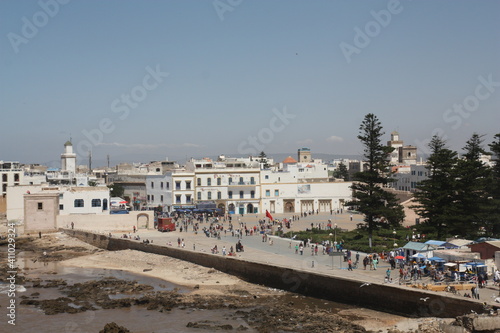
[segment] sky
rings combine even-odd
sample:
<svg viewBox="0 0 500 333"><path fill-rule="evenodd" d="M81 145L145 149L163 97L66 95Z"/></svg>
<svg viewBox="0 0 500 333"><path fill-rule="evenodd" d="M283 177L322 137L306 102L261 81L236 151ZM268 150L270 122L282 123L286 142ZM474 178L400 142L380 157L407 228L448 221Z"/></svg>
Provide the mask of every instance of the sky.
<svg viewBox="0 0 500 333"><path fill-rule="evenodd" d="M436 134L444 138L450 148L460 152L473 133L484 135L485 147L500 130L500 1L454 1L221 0L197 1L69 0L9 1L0 1L0 160L58 165L65 141L71 140L80 164L84 164L90 150L94 161L104 162L108 154L111 164L220 155L233 156L259 154L295 153L301 147L310 148L313 154L358 155L364 150L357 137L364 115L374 113L384 127L384 142L396 130L405 144L417 146L420 155L426 154L429 139Z"/></svg>

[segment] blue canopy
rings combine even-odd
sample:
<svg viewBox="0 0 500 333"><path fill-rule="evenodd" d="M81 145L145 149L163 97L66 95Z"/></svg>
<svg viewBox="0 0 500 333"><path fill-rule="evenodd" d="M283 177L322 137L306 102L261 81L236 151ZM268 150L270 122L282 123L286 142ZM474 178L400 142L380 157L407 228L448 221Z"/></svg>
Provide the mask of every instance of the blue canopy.
<svg viewBox="0 0 500 333"><path fill-rule="evenodd" d="M439 257L432 257L427 259L430 261L443 262L445 262L447 261Z"/></svg>

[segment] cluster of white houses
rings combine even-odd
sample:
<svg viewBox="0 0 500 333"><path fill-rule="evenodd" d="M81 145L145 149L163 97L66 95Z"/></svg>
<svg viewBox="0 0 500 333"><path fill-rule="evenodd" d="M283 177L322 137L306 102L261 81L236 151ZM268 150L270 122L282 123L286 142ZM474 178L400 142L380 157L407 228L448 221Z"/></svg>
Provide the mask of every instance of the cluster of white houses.
<svg viewBox="0 0 500 333"><path fill-rule="evenodd" d="M342 208L351 198L351 183L329 176L328 165L320 160L314 160L308 148L299 149L297 159L289 157L280 163L256 157L232 158L221 156L215 160L208 158L190 160L182 167L171 161L153 162L147 165L120 164L114 169L95 170L91 173L83 173L78 170L72 144L68 141L61 156L61 169L51 169L35 166L24 167L14 162L1 162L2 198L7 201L4 209L8 220L24 221L31 230L48 229L59 226L57 220L68 221L65 217L110 215L112 208L109 186L121 186L124 190L123 197L132 211L159 209L165 212L202 209L227 214L256 214L265 212L298 214L311 211L327 212Z"/></svg>
<svg viewBox="0 0 500 333"><path fill-rule="evenodd" d="M137 208L144 206L151 208L158 207L168 212L197 209L201 207L211 207L222 213L239 214L255 214L267 211L274 213L297 213L311 211L328 211L343 208L344 203L351 198L350 182L336 180L329 176L328 164L312 159L309 148L298 149L298 160L290 157L270 168L264 168L264 164L259 157L231 158L220 156L215 160L209 158L199 159L192 159L183 166L167 170L161 174L157 174L133 177L129 175L112 174L108 175L108 182L121 185L125 190L124 196ZM144 192L139 191L144 183Z"/></svg>

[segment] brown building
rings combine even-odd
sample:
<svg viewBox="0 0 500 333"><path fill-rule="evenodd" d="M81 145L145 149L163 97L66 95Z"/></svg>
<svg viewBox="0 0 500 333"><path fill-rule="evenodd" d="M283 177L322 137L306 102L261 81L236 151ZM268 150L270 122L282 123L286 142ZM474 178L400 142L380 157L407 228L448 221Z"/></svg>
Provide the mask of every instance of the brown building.
<svg viewBox="0 0 500 333"><path fill-rule="evenodd" d="M487 241L485 242L472 244L468 245L472 252L476 252L480 253L481 258L479 258L483 260L488 259L494 259L496 251L500 251L500 241Z"/></svg>

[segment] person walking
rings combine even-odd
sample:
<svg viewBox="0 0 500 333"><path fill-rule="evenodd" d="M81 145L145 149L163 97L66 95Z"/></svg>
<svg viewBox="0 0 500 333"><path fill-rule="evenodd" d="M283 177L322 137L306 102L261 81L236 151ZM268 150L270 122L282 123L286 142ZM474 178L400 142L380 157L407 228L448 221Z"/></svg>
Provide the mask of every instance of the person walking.
<svg viewBox="0 0 500 333"><path fill-rule="evenodd" d="M352 260L350 259L348 259L348 269L349 271L353 271L352 264Z"/></svg>

